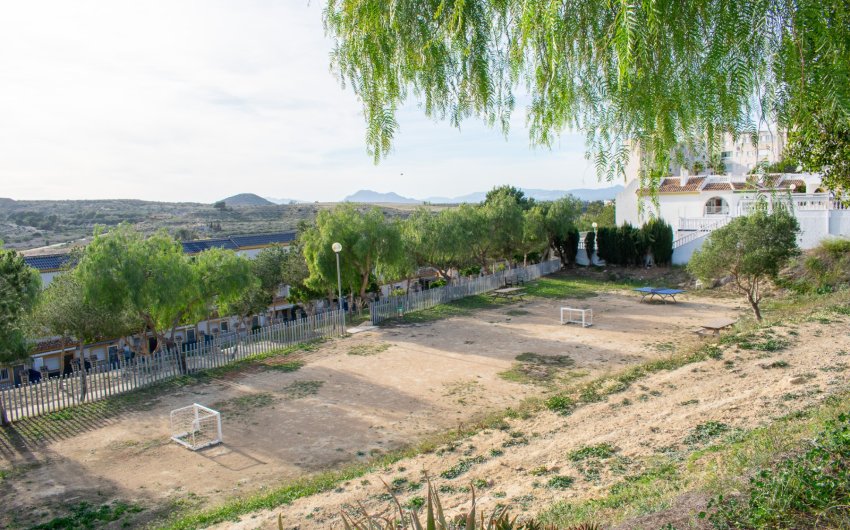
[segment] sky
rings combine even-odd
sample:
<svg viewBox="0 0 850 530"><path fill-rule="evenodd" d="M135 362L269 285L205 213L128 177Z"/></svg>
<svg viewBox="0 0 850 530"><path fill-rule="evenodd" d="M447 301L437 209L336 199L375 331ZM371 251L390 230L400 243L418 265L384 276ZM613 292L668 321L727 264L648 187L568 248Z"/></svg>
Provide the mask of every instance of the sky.
<svg viewBox="0 0 850 530"><path fill-rule="evenodd" d="M583 136L566 133L554 149L530 148L523 109L518 106L508 137L471 119L459 129L427 119L413 100L398 113L400 129L391 155L376 166L366 150L365 125L358 100L351 90L344 89L330 70L331 40L325 36L322 24L323 0L143 1L31 0L3 3L0 12L0 196L21 200L127 198L168 201L210 202L246 191L266 197L334 201L363 188L415 197L456 196L507 183L526 188L561 189L608 186L598 182L592 165L585 160Z"/></svg>

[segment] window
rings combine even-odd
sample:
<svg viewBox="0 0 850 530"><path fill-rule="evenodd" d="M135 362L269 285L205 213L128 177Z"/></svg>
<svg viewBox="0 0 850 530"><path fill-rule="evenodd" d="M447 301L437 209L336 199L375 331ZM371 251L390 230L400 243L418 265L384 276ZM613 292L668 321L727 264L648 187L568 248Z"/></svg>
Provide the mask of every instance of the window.
<svg viewBox="0 0 850 530"><path fill-rule="evenodd" d="M225 333L229 331L229 323L226 321L221 321L220 324L220 331L223 333Z"/></svg>
<svg viewBox="0 0 850 530"><path fill-rule="evenodd" d="M187 342L195 342L196 340L196 332L194 328L191 328L186 330L186 338Z"/></svg>
<svg viewBox="0 0 850 530"><path fill-rule="evenodd" d="M0 368L0 380L5 380L9 379L9 373L7 368Z"/></svg>
<svg viewBox="0 0 850 530"><path fill-rule="evenodd" d="M724 159L728 159L732 157L732 151L722 151L721 154L721 158Z"/></svg>
<svg viewBox="0 0 850 530"><path fill-rule="evenodd" d="M729 207L727 202L722 198L718 197L714 197L705 202L705 215L724 215L729 213Z"/></svg>

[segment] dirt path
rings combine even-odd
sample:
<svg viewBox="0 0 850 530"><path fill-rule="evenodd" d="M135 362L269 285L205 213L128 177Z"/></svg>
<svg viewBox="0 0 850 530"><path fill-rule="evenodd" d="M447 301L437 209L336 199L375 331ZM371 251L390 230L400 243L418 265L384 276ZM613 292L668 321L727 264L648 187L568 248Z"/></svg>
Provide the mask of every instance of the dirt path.
<svg viewBox="0 0 850 530"><path fill-rule="evenodd" d="M113 417L43 443L27 438L14 450L0 445L0 469L8 469L12 478L4 480L0 498L19 525L48 520L65 507L82 500L99 503L119 499L148 506L208 506L310 473L373 457L493 411L515 405L529 396L546 394L549 380L582 380L661 356L696 340L691 330L702 321L735 316L742 309L736 300L687 297L679 304L639 304L630 292L612 292L584 300L561 301L538 299L425 324L392 326L326 343L301 357L305 364L294 372L291 365L253 366L205 383L179 388L117 418ZM517 468L560 461L553 444L620 436L644 425L641 415L658 415L656 397L643 404L635 395L632 408L614 409L603 403L566 419L545 415L517 428L530 442L480 466L480 470L500 469L494 480L509 475L515 479L503 488L508 500L529 486ZM222 410L225 444L193 453L169 442L168 411L195 402ZM347 485L343 493L302 501L286 511L297 520L318 508L322 516L314 516L318 528L341 506L379 493L377 477L370 477L371 485ZM595 311L593 328L558 325L560 305L590 306ZM528 353L562 360L553 368L517 364L516 357ZM507 433L490 433L487 438L469 440L476 455L502 443ZM429 456L406 465L408 469L441 471L448 457ZM615 419L591 429L573 427L575 421L603 413ZM677 389L660 389L671 396L688 390L677 382ZM639 450L621 442L624 456ZM700 411L699 406L682 409L682 414ZM0 515L0 525L10 523L9 515ZM513 369L513 377L500 375ZM62 430L61 420L52 427Z"/></svg>

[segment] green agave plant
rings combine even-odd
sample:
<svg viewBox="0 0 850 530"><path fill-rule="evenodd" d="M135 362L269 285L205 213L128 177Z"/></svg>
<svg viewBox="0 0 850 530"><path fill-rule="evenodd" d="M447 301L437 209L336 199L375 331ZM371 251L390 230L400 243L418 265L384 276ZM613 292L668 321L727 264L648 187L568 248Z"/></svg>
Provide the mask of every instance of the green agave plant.
<svg viewBox="0 0 850 530"><path fill-rule="evenodd" d="M347 530L601 530L600 526L590 523L564 528L548 525L532 520L518 522L518 516L511 517L506 508L497 509L488 516L476 510L475 488L471 486L471 507L469 512L448 519L445 514L437 491L427 476L428 496L422 510L414 508L404 509L390 487L383 482L393 499L394 506L379 513L371 513L361 504L356 515L341 513L342 526ZM278 515L278 530L284 530L283 517Z"/></svg>

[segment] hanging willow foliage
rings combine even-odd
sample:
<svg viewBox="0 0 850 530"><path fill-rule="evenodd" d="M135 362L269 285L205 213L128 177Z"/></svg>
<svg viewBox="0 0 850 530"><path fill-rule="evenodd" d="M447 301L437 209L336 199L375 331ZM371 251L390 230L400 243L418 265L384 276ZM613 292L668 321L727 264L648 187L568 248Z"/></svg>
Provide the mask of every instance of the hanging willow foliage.
<svg viewBox="0 0 850 530"><path fill-rule="evenodd" d="M722 133L753 136L764 123L799 130L820 126L810 109L827 109L828 120L850 125L850 1L833 0L328 0L325 16L326 31L337 42L331 58L333 69L360 97L366 119L368 149L377 161L388 154L399 127L395 113L406 99L415 97L429 117L448 120L457 127L464 118L477 117L506 131L520 91L529 102L526 109L532 144L550 146L562 130L584 130L588 157L594 161L601 178L613 179L623 174L633 141L642 147L642 184L654 189L681 148L698 146L715 153Z"/></svg>

